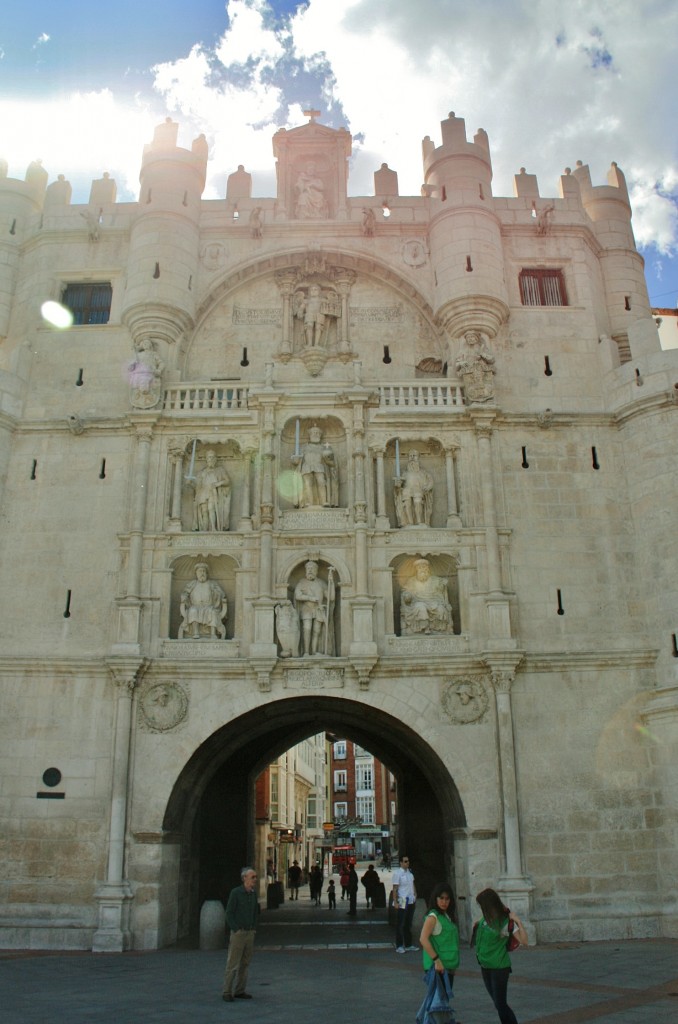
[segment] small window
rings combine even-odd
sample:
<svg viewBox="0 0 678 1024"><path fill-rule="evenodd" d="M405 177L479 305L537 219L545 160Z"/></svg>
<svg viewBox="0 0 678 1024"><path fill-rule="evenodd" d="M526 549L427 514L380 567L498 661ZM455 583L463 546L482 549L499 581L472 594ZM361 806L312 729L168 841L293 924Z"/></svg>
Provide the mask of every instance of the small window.
<svg viewBox="0 0 678 1024"><path fill-rule="evenodd" d="M347 790L347 770L336 770L334 773L334 788L335 792Z"/></svg>
<svg viewBox="0 0 678 1024"><path fill-rule="evenodd" d="M346 749L346 742L342 740L334 743L334 751L333 751L335 759L346 759L347 754Z"/></svg>
<svg viewBox="0 0 678 1024"><path fill-rule="evenodd" d="M556 270L525 269L520 272L520 287L522 304L528 306L564 306L568 305L564 281L562 271Z"/></svg>
<svg viewBox="0 0 678 1024"><path fill-rule="evenodd" d="M74 319L74 325L104 324L109 322L112 294L112 288L110 283L98 282L100 283L71 283L66 286L62 300L63 304L72 312Z"/></svg>
<svg viewBox="0 0 678 1024"><path fill-rule="evenodd" d="M334 802L334 818L344 818L347 816L348 808L348 804L345 802Z"/></svg>

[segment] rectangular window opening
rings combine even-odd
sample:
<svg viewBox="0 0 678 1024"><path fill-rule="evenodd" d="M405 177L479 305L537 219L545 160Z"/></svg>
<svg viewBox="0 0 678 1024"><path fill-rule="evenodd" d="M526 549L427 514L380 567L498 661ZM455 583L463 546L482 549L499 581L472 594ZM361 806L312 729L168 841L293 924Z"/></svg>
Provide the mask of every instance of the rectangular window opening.
<svg viewBox="0 0 678 1024"><path fill-rule="evenodd" d="M67 284L62 297L62 303L72 312L74 325L95 325L109 323L112 295L112 287L110 283L103 282L95 283L73 283Z"/></svg>
<svg viewBox="0 0 678 1024"><path fill-rule="evenodd" d="M522 304L526 306L567 306L568 304L563 274L561 270L525 269L520 271L519 279Z"/></svg>

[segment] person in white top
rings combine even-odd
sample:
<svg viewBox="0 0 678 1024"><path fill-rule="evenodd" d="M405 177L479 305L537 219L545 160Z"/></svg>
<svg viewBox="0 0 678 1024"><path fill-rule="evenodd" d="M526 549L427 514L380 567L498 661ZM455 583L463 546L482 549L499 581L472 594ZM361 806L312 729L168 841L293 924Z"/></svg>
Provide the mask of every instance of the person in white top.
<svg viewBox="0 0 678 1024"><path fill-rule="evenodd" d="M418 947L412 944L412 923L417 899L414 877L410 869L409 856L404 855L399 858L400 866L394 871L392 879L392 900L394 908L397 908L396 927L396 952L401 953L418 950Z"/></svg>

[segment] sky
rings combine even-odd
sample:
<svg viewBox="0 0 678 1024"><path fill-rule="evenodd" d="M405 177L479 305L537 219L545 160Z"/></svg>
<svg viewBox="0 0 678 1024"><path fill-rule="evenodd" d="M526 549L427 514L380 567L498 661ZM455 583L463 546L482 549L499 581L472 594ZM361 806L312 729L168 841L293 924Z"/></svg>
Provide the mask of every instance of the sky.
<svg viewBox="0 0 678 1024"><path fill-rule="evenodd" d="M580 160L590 165L593 184L604 184L611 161L616 161L626 175L634 209L633 226L643 256L652 306L675 307L678 303L678 7L676 0L389 0L122 0L99 6L89 0L4 0L0 17L0 156L8 161L10 177L23 178L29 162L40 158L52 181L63 173L73 186L73 202L87 202L91 181L107 171L117 181L119 202L137 199L142 149L167 115L179 122L179 144L186 146L203 131L211 147L205 198L224 197L226 178L241 162L252 173L254 195L275 195L275 173L271 139L277 128L305 124L304 109L318 109L321 123L350 130L353 138L348 194L373 195L373 172L386 162L398 172L401 195L419 195L422 181L421 140L427 135L440 144L440 122L452 111L465 118L469 138L481 127L488 131L493 161L495 196L513 195L513 176L522 167L537 175L542 197L556 196L559 175Z"/></svg>

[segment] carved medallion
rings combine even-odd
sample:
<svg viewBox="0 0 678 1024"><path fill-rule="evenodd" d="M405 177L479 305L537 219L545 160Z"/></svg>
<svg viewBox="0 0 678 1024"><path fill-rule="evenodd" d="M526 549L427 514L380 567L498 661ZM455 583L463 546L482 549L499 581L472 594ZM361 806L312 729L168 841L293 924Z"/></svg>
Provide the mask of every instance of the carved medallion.
<svg viewBox="0 0 678 1024"><path fill-rule="evenodd" d="M441 695L441 704L445 713L452 722L459 724L469 724L481 721L487 711L489 700L485 687L479 678L463 677L452 681L445 686Z"/></svg>
<svg viewBox="0 0 678 1024"><path fill-rule="evenodd" d="M154 732L163 732L170 731L186 718L188 707L188 697L184 689L174 682L156 684L144 692L139 703L141 720L148 730Z"/></svg>
<svg viewBox="0 0 678 1024"><path fill-rule="evenodd" d="M405 264L411 267L418 267L425 264L427 257L424 245L420 239L415 238L404 241L402 248L402 257Z"/></svg>

